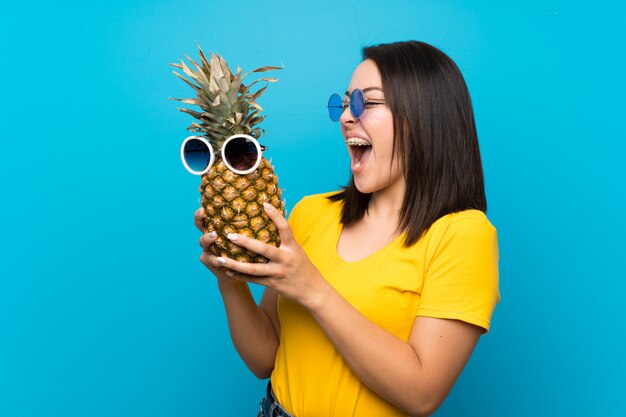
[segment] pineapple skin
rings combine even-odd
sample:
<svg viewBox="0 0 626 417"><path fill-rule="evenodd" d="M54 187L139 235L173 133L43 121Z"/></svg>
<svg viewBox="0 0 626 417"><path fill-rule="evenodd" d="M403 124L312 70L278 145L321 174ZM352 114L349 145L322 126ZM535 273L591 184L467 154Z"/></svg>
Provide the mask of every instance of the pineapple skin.
<svg viewBox="0 0 626 417"><path fill-rule="evenodd" d="M263 203L268 202L285 216L284 202L281 197L282 192L278 185L278 181L271 164L263 157L259 166L255 171L245 175L239 175L229 170L221 160L214 164L208 172L203 175L199 191L202 197L202 205L205 209L204 224L204 232L216 231L217 235L216 241L208 248L215 256L224 256L241 262L254 263L266 263L268 259L235 244L225 237L229 233L236 233L256 239L276 247L280 247L280 237L275 225L264 212Z"/></svg>

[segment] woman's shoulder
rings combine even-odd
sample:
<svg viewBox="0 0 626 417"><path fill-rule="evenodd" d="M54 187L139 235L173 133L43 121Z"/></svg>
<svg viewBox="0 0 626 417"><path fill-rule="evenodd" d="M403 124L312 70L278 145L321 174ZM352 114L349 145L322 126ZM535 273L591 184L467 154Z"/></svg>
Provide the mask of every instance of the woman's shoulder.
<svg viewBox="0 0 626 417"><path fill-rule="evenodd" d="M313 235L318 231L327 231L339 222L340 215L340 209L341 205L339 201L334 201L329 198L338 193L338 191L304 196L293 208L289 216L289 223L295 238L302 245Z"/></svg>
<svg viewBox="0 0 626 417"><path fill-rule="evenodd" d="M433 227L448 229L448 228L452 227L456 229L490 229L495 230L495 227L491 223L484 212L476 209L470 209L451 213L443 216L433 223Z"/></svg>
<svg viewBox="0 0 626 417"><path fill-rule="evenodd" d="M461 211L450 213L441 217L432 224L425 236L425 240L436 247L441 246L442 241L446 241L450 240L472 242L497 239L497 233L496 229L491 223L484 212L474 209L470 209Z"/></svg>

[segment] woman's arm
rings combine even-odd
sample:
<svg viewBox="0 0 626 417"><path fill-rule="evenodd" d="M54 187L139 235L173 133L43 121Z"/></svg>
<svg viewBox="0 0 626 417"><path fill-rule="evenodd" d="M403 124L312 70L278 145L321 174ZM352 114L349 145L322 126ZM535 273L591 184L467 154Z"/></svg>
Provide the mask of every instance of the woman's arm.
<svg viewBox="0 0 626 417"><path fill-rule="evenodd" d="M238 353L249 369L259 378L268 378L273 370L278 344L279 328L277 310L277 292L267 287L258 307L246 282L235 280L226 276L225 271L216 261L216 257L209 252L209 246L215 239L206 234L201 237L199 242L203 250L200 260L210 269L217 278L219 290L225 307L231 338ZM204 211L201 207L195 213L195 224L202 231Z"/></svg>
<svg viewBox="0 0 626 417"><path fill-rule="evenodd" d="M222 261L229 270L236 271L235 278L264 285L303 305L310 311L354 373L364 384L403 411L411 415L421 416L432 414L444 400L467 361L482 331L480 327L453 320L416 317L408 343L402 340L370 321L337 293L308 259L293 237L286 221L279 213L266 206L266 212L276 225L280 233L282 242L279 249L239 235L229 236L235 243L269 258L270 262L266 264L246 264L227 259Z"/></svg>
<svg viewBox="0 0 626 417"><path fill-rule="evenodd" d="M397 407L410 415L427 416L433 413L443 402L457 379L470 356L482 332L481 328L461 321L423 317L416 317L408 343L376 325L354 308L335 291L331 289L314 305L308 307L353 372L364 384Z"/></svg>

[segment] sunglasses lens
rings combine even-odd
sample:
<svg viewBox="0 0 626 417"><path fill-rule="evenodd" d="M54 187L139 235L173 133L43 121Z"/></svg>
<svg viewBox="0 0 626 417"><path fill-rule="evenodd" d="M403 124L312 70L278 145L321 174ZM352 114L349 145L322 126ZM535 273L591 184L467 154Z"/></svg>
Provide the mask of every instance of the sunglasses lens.
<svg viewBox="0 0 626 417"><path fill-rule="evenodd" d="M192 170L197 172L201 172L206 169L211 159L211 151L205 142L198 139L190 139L185 143L183 151L183 156L188 167Z"/></svg>
<svg viewBox="0 0 626 417"><path fill-rule="evenodd" d="M363 93L360 89L356 89L351 92L350 98L350 109L352 113L355 118L359 118L362 114L364 110L364 97Z"/></svg>
<svg viewBox="0 0 626 417"><path fill-rule="evenodd" d="M342 113L343 113L343 104L341 96L335 92L331 96L328 102L328 110L330 119L335 122L339 121Z"/></svg>
<svg viewBox="0 0 626 417"><path fill-rule="evenodd" d="M244 137L236 137L229 141L224 149L224 158L229 165L236 170L241 171L247 171L254 167L260 156L257 148L254 142L248 138Z"/></svg>

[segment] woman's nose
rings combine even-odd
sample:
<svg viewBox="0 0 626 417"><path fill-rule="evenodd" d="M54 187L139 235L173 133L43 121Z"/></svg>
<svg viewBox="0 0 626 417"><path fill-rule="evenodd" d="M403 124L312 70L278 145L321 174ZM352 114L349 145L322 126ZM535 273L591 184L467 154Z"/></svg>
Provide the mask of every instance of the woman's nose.
<svg viewBox="0 0 626 417"><path fill-rule="evenodd" d="M359 120L355 118L350 109L348 105L343 111L340 117L340 122L343 124L353 124L355 123Z"/></svg>

